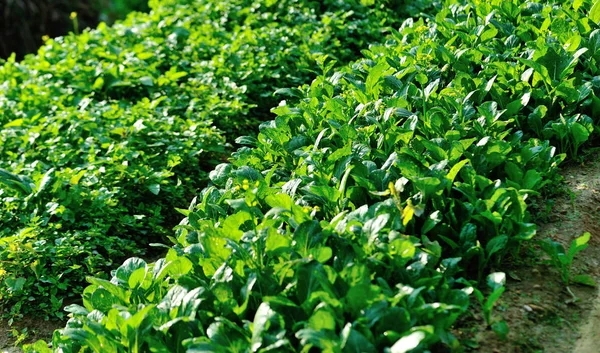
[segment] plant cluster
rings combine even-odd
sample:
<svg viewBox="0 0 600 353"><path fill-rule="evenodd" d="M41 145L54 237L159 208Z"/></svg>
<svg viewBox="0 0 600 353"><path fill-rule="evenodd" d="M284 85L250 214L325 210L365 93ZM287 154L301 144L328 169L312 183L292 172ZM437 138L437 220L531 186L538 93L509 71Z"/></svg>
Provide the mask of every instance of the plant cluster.
<svg viewBox="0 0 600 353"><path fill-rule="evenodd" d="M312 352L439 352L461 348L451 329L458 318L469 310L472 292L482 306L486 323L505 336L507 325L492 318L492 308L503 291L504 274L495 272L487 278L491 293L474 288L503 259L536 234L527 209L527 199L555 183L557 167L567 154L575 155L598 125L591 113L597 109L600 29L587 15L588 1L447 0L436 15L406 20L384 43L362 51L365 58L334 71L335 63L323 56L319 62L321 74L308 86L278 90L292 99L273 109L276 119L261 124L259 135L238 137L239 148L227 163L220 164L209 174L212 184L203 189L188 209L178 210L186 216L177 228L167 255L154 263L131 257L113 273L111 281L90 277L81 305L68 306L71 317L65 329L55 332L52 346L59 352ZM48 351L41 341L29 350Z"/></svg>
<svg viewBox="0 0 600 353"><path fill-rule="evenodd" d="M235 136L253 130L259 121L273 117L267 109L257 109L258 102L271 103L273 90L310 81L315 75L310 69L322 52L345 62L354 58L363 47L382 38L392 13L402 4L390 2L389 7L363 1L215 1L170 0L149 2L153 12L135 14L112 27L101 24L97 29L46 41L37 54L17 62L14 56L0 66L0 288L0 299L11 314L20 314L28 308L49 315L62 315L60 308L80 291L85 275L105 276L114 263L132 255L144 256L149 242L166 242L172 228L180 220L175 208L186 205L208 181L208 172L226 158L227 144L224 136Z"/></svg>

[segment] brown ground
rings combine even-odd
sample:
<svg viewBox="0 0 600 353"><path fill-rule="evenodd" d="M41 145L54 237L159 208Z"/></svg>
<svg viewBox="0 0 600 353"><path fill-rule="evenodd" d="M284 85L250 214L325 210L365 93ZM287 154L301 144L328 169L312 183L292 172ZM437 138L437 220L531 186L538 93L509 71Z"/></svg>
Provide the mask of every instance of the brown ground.
<svg viewBox="0 0 600 353"><path fill-rule="evenodd" d="M13 323L12 326L6 321L0 321L0 353L17 353L22 351L14 344L19 340L20 335L23 339L21 343L32 343L42 339L49 342L55 329L64 327L65 323L58 321L45 321L41 319L26 319Z"/></svg>
<svg viewBox="0 0 600 353"><path fill-rule="evenodd" d="M537 245L533 245L531 250L538 255L530 262L507 270L507 288L495 310L495 317L505 319L511 329L507 340L501 340L493 331L484 329L480 315L475 314L471 321L474 327L463 333L464 337L474 337L472 351L487 353L600 353L600 343L597 338L600 333L600 302L597 289L574 284L568 286L578 300L573 301L573 296L568 292L557 271L549 265L545 264L545 257ZM586 232L592 233L588 248L575 257L572 274L589 274L600 284L600 153L595 153L583 163L566 166L561 173L565 179L567 191L556 198L547 218L547 223L539 224L536 239L541 240L549 237L561 243L567 249L572 240Z"/></svg>

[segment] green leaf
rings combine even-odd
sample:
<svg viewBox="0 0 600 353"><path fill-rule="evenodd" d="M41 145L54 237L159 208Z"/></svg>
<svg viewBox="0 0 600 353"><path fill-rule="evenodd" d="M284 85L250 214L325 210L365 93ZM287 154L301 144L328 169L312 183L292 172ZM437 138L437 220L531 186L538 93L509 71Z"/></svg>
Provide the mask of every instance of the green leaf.
<svg viewBox="0 0 600 353"><path fill-rule="evenodd" d="M574 141L575 139L576 146L578 146L585 142L589 139L589 133L587 129L582 125L578 123L572 123L574 124L570 125L571 132L573 135Z"/></svg>
<svg viewBox="0 0 600 353"><path fill-rule="evenodd" d="M102 279L89 276L85 279L89 282L100 287L93 293L101 293L104 289L108 294L109 292L111 297L115 297L113 303L118 303L123 304L127 302L128 298L128 293L124 288L117 285L109 281ZM104 298L109 297L106 295L101 296Z"/></svg>
<svg viewBox="0 0 600 353"><path fill-rule="evenodd" d="M578 237L572 241L569 250L567 254L567 257L572 261L577 253L578 253L584 250L588 247L588 243L591 237L591 235L589 232L585 232L582 236Z"/></svg>
<svg viewBox="0 0 600 353"><path fill-rule="evenodd" d="M117 269L115 273L115 277L122 283L127 283L132 273L141 268L146 268L147 266L146 262L142 259L133 257L128 259Z"/></svg>
<svg viewBox="0 0 600 353"><path fill-rule="evenodd" d="M19 119L15 119L9 122L4 125L4 128L19 127L23 125L24 121L24 119L20 118Z"/></svg>
<svg viewBox="0 0 600 353"><path fill-rule="evenodd" d="M538 172L535 170L531 169L526 172L526 173L524 177L522 185L524 189L538 190L540 184L542 180L542 175Z"/></svg>
<svg viewBox="0 0 600 353"><path fill-rule="evenodd" d="M488 242L485 249L486 249L486 254L487 258L491 258L493 254L494 254L505 249L507 245L508 241L508 237L504 235L500 235L493 238Z"/></svg>
<svg viewBox="0 0 600 353"><path fill-rule="evenodd" d="M498 34L498 30L494 27L491 27L482 33L480 37L480 42L483 43L494 37Z"/></svg>
<svg viewBox="0 0 600 353"><path fill-rule="evenodd" d="M154 86L153 80L152 77L148 76L144 76L139 79L140 83L141 83L146 86Z"/></svg>
<svg viewBox="0 0 600 353"><path fill-rule="evenodd" d="M487 283L488 287L495 291L499 288L504 286L506 282L506 276L504 272L496 272L489 274L487 277Z"/></svg>
<svg viewBox="0 0 600 353"><path fill-rule="evenodd" d="M390 350L390 353L406 353L418 347L421 342L426 338L426 334L421 331L416 331L408 335L403 337L394 343Z"/></svg>
<svg viewBox="0 0 600 353"><path fill-rule="evenodd" d="M271 308L268 303L262 302L258 308L254 317L252 338L251 347L252 351L256 352L263 344L263 336L264 332L268 329L269 322L273 320L278 314L273 310Z"/></svg>
<svg viewBox="0 0 600 353"><path fill-rule="evenodd" d="M442 221L443 217L441 211L437 210L437 211L433 212L425 222L421 230L422 234L426 234L430 231L438 224Z"/></svg>
<svg viewBox="0 0 600 353"><path fill-rule="evenodd" d="M466 164L470 162L468 159L464 159L454 165L450 170L446 176L449 182L447 187L448 191L449 191L452 186L454 182L454 180L460 171Z"/></svg>
<svg viewBox="0 0 600 353"><path fill-rule="evenodd" d="M591 20L596 23L600 23L600 0L595 0L590 10L589 15L590 20Z"/></svg>
<svg viewBox="0 0 600 353"><path fill-rule="evenodd" d="M154 195L158 195L160 192L160 188L161 190L160 184L156 184L156 183L148 186L148 190L154 194Z"/></svg>
<svg viewBox="0 0 600 353"><path fill-rule="evenodd" d="M314 312L307 322L309 327L318 331L321 330L335 330L337 325L336 324L336 320L334 315L329 311L325 309L321 309Z"/></svg>
<svg viewBox="0 0 600 353"><path fill-rule="evenodd" d="M85 175L86 171L85 169L84 169L73 175L70 179L70 183L73 185L78 185L82 177Z"/></svg>
<svg viewBox="0 0 600 353"><path fill-rule="evenodd" d="M226 218L223 222L221 227L223 236L226 238L232 239L236 242L240 241L240 240L244 232L239 229L244 223L253 219L252 215L245 211L240 211Z"/></svg>
<svg viewBox="0 0 600 353"><path fill-rule="evenodd" d="M10 277L5 279L5 283L8 288L8 290L14 293L14 292L18 292L22 291L26 282L26 279L22 277L14 278L15 277Z"/></svg>
<svg viewBox="0 0 600 353"><path fill-rule="evenodd" d="M509 327L505 321L499 321L495 322L491 325L492 329L502 340L506 340L507 337L509 332Z"/></svg>
<svg viewBox="0 0 600 353"><path fill-rule="evenodd" d="M352 324L347 324L342 331L341 335L342 337L342 353L374 353L378 352L375 346L362 334L358 331L352 328Z"/></svg>
<svg viewBox="0 0 600 353"><path fill-rule="evenodd" d="M27 344L23 346L23 349L24 353L52 353L52 350L46 342L42 340L37 340L35 343L31 344Z"/></svg>
<svg viewBox="0 0 600 353"><path fill-rule="evenodd" d="M572 282L584 285L595 288L597 285L596 281L589 275L576 275L571 278L571 282Z"/></svg>
<svg viewBox="0 0 600 353"><path fill-rule="evenodd" d="M432 93L434 93L437 89L440 83L440 79L436 79L428 84L425 88L424 91L425 100L428 100Z"/></svg>
<svg viewBox="0 0 600 353"><path fill-rule="evenodd" d="M98 77L94 82L93 86L92 84L92 89L94 90L98 90L102 88L104 85L104 79L102 77Z"/></svg>

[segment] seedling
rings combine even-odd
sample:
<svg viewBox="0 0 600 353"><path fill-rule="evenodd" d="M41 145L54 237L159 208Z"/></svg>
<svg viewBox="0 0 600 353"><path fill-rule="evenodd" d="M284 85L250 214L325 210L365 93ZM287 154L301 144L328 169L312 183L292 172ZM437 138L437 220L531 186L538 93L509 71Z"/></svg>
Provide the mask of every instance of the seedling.
<svg viewBox="0 0 600 353"><path fill-rule="evenodd" d="M571 272L574 259L576 255L587 248L591 236L589 232L587 232L572 241L567 252L561 243L548 238L540 242L541 249L550 257L550 263L559 270L563 283L568 287L570 283L576 283L594 287L598 284L587 274L572 276Z"/></svg>
<svg viewBox="0 0 600 353"><path fill-rule="evenodd" d="M487 276L487 284L491 292L487 298L484 295L482 291L476 288L473 288L473 293L477 299L481 306L483 317L487 326L497 333L500 337L504 339L508 333L508 327L505 321L497 319L495 320L492 314L495 305L505 290L506 275L502 272L495 272Z"/></svg>

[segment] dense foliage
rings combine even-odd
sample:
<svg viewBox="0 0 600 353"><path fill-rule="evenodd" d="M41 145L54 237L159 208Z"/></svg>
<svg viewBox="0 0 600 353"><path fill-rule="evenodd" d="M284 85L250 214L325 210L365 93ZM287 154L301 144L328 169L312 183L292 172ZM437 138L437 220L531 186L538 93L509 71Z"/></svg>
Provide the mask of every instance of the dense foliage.
<svg viewBox="0 0 600 353"><path fill-rule="evenodd" d="M361 1L213 1L171 0L150 2L150 14L137 13L115 26L100 25L98 29L47 41L37 54L18 62L12 57L0 67L0 262L0 301L15 315L29 309L49 315L62 315L60 310L65 298L79 293L85 275L104 276L113 263L131 255L143 256L150 242L166 242L171 229L180 219L174 208L187 204L207 182L207 172L226 158L227 144L221 129L230 137L253 131L258 121L272 118L267 108L277 100L271 96L277 88L295 86L313 79L316 59L325 54L344 62L354 59L360 49L381 39L388 23L393 26L400 18L401 3L390 2L385 6Z"/></svg>
<svg viewBox="0 0 600 353"><path fill-rule="evenodd" d="M246 136L236 139L241 148L209 174L212 182L185 211L167 256L153 263L132 257L117 269L110 281L90 277L81 305L67 307L72 316L65 329L54 333L54 349L61 352L311 352L438 352L460 348L460 343L451 333L454 322L469 309L471 292L480 301L486 322L500 333L505 329L491 313L494 302L502 292L503 274L494 273L487 277L491 291L487 297L475 285L482 282L489 269L535 234L535 225L530 223L526 202L553 182L556 169L567 153L574 155L599 124L592 112L598 110L598 62L600 58L600 28L586 16L591 4L585 1L448 0L435 16L407 20L384 43L363 51L364 59L336 71L329 59L320 60L321 75L304 88L280 90L297 101L274 108L276 119L262 124L258 137ZM45 351L43 343L30 349Z"/></svg>

